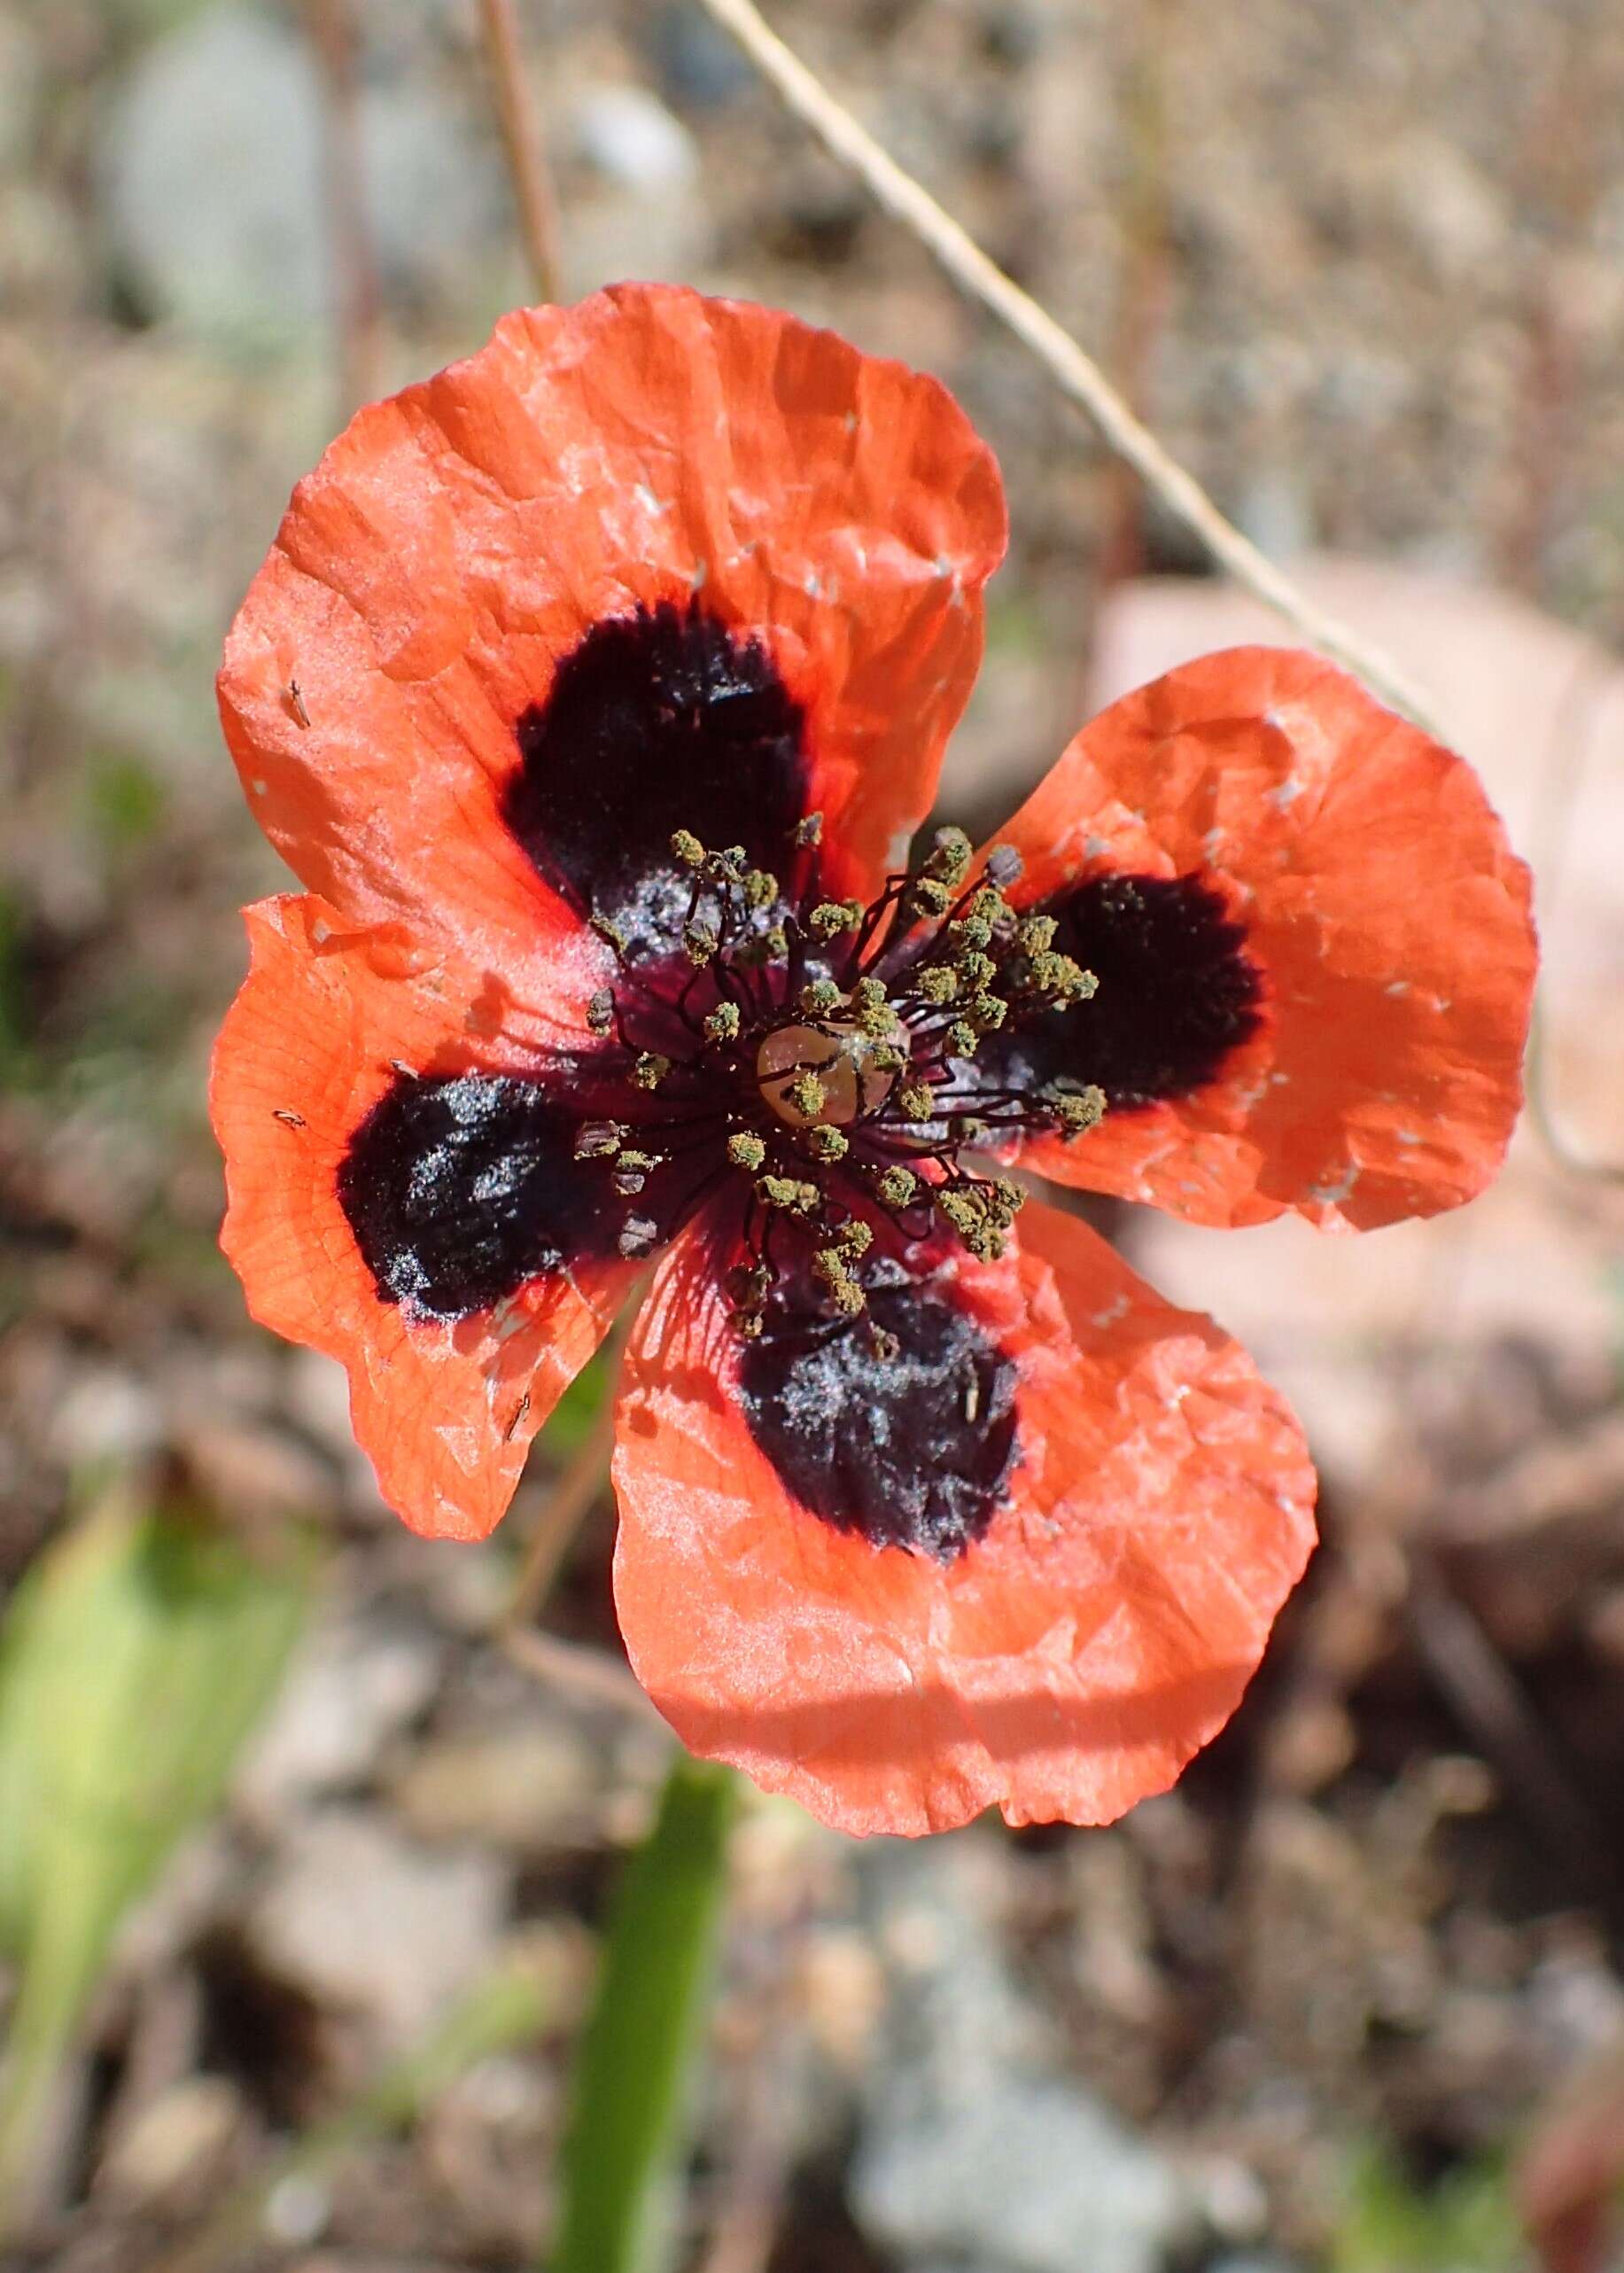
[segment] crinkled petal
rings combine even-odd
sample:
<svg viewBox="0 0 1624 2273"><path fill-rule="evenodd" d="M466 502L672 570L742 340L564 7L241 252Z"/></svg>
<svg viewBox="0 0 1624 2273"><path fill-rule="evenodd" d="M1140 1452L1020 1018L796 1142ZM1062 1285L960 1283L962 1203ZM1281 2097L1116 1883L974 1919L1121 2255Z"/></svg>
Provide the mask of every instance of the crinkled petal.
<svg viewBox="0 0 1624 2273"><path fill-rule="evenodd" d="M989 1075L1016 1066L1028 1086L1061 1075L1128 1092L1097 1130L1068 1145L1045 1138L1022 1148L1028 1164L1061 1180L1155 1204L1204 1225L1257 1224L1294 1208L1324 1227L1364 1229L1457 1205L1482 1189L1499 1168L1521 1101L1520 1072L1536 959L1528 876L1466 762L1375 702L1352 678L1312 654L1251 647L1201 658L1123 698L1084 729L1001 837L1025 856L1017 902L1061 916L1060 946L1100 961L1100 993L1030 1035L998 1038L981 1053Z"/></svg>
<svg viewBox="0 0 1624 2273"><path fill-rule="evenodd" d="M1236 1344L1204 1317L1172 1309L1077 1220L1036 1203L1022 1211L1021 1249L994 1265L939 1256L920 1277L919 1299L953 1306L975 1338L952 1346L969 1404L988 1373L963 1352L990 1349L1014 1377L983 1409L983 1437L953 1420L910 1478L905 1385L888 1391L881 1359L836 1366L796 1355L771 1428L747 1396L744 1350L719 1288L717 1241L696 1230L668 1253L633 1335L618 1413L616 1599L633 1668L681 1738L851 1833L915 1833L951 1827L996 1804L1010 1822L1106 1823L1172 1780L1232 1714L1313 1545L1314 1478L1297 1425ZM846 1508L808 1506L842 1471L842 1441L882 1468L898 1499L966 1510L952 1484L1004 1476L991 1518L957 1553L875 1545L879 1500L857 1481ZM816 1445L809 1461L786 1455L783 1420L800 1413ZM1014 1411L1013 1459L987 1444Z"/></svg>
<svg viewBox="0 0 1624 2273"><path fill-rule="evenodd" d="M536 1147L535 1098L543 1140L552 1133L536 1078L546 1031L467 967L393 925L345 930L335 910L317 898L284 897L247 910L253 967L216 1042L210 1087L213 1121L226 1157L229 1207L221 1240L259 1322L340 1360L349 1372L354 1434L375 1467L382 1496L415 1530L463 1540L486 1535L507 1508L533 1433L602 1338L636 1271L596 1238L587 1190L555 1192L568 1166ZM517 1164L524 1243L493 1195L513 1193ZM462 1116L442 1111L431 1141L423 1110L448 1093ZM471 1286L486 1306L457 1312Z"/></svg>
<svg viewBox="0 0 1624 2273"><path fill-rule="evenodd" d="M826 813L829 888L862 891L930 804L944 743L967 697L982 650L982 588L1006 541L1002 494L992 458L940 385L777 313L664 285L619 285L579 305L510 314L480 353L361 413L299 487L229 637L219 687L224 728L258 819L298 875L354 922L402 919L502 974L519 999L579 1009L580 970L559 952L589 904L614 899L640 860L665 860L674 826L734 842L781 874L786 825L812 807Z"/></svg>

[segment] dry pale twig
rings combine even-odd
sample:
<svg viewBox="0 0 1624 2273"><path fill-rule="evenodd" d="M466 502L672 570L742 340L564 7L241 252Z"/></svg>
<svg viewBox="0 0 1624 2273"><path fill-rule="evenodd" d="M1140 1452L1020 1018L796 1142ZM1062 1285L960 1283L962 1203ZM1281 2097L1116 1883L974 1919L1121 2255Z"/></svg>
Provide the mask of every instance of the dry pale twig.
<svg viewBox="0 0 1624 2273"><path fill-rule="evenodd" d="M382 294L366 210L358 119L355 40L344 0L306 0L305 17L323 85L325 198L330 228L345 416L381 393Z"/></svg>
<svg viewBox="0 0 1624 2273"><path fill-rule="evenodd" d="M1426 726L1426 701L1391 661L1316 604L1221 514L1193 476L1176 462L1133 412L1081 346L990 258L913 177L901 167L773 32L750 0L703 0L709 13L735 38L788 105L864 183L876 201L924 243L954 284L998 318L1038 358L1065 395L1091 416L1105 440L1194 533L1216 562L1317 648L1364 679L1386 700Z"/></svg>
<svg viewBox="0 0 1624 2273"><path fill-rule="evenodd" d="M921 239L957 286L998 317L1037 358L1065 394L1092 417L1105 440L1194 533L1216 563L1316 647L1365 680L1376 693L1434 734L1427 699L1390 658L1315 603L1220 512L1193 477L1174 460L1077 342L991 259L914 178L906 173L770 28L750 0L702 0L709 13L734 35L787 104L863 183L879 204ZM1558 1135L1546 1103L1542 1028L1537 1021L1530 1048L1529 1081L1533 1109L1550 1149L1565 1166L1593 1180L1624 1181L1620 1165L1585 1158Z"/></svg>
<svg viewBox="0 0 1624 2273"><path fill-rule="evenodd" d="M664 1741L674 1743L673 1733L626 1665L606 1652L531 1628L502 1628L498 1633L499 1645L510 1662L543 1685L570 1696L583 1706L608 1709L649 1729Z"/></svg>
<svg viewBox="0 0 1624 2273"><path fill-rule="evenodd" d="M561 270L558 209L544 154L539 123L524 73L513 0L480 0L480 12L486 51L496 94L501 126L523 236L540 300L550 302L559 299Z"/></svg>

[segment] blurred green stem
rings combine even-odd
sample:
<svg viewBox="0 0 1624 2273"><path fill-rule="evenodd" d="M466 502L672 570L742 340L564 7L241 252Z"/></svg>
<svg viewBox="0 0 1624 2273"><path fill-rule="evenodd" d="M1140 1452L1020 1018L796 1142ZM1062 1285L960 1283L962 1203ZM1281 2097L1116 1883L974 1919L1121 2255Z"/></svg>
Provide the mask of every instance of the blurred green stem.
<svg viewBox="0 0 1624 2273"><path fill-rule="evenodd" d="M570 2126L561 2152L559 2227L549 2273L656 2273L670 2261L672 2211L726 1875L728 1833L736 1805L737 1781L730 1770L680 1755L668 1774L655 1825L627 1865L610 1926L596 2000L577 2058Z"/></svg>

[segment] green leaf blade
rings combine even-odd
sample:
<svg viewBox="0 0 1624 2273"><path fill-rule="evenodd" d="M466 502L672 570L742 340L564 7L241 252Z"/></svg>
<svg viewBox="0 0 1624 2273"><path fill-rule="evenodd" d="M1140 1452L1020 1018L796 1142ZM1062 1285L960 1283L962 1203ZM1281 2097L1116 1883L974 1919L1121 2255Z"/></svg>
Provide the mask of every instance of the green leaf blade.
<svg viewBox="0 0 1624 2273"><path fill-rule="evenodd" d="M682 1756L670 1771L655 1826L628 1864L611 1920L595 2004L578 2055L571 2118L561 2155L561 2217L550 2273L654 2273L665 2256L670 2207L726 1875L727 1836L736 1801L732 1771Z"/></svg>
<svg viewBox="0 0 1624 2273"><path fill-rule="evenodd" d="M219 1804L241 1748L275 1692L311 1601L312 1554L301 1548L267 1568L218 1527L183 1510L107 1511L87 1520L40 1561L12 1600L0 1640L0 1947L16 1961L19 1981L0 2078L0 2229L18 2207L41 2110L125 1913L150 1887L177 1843Z"/></svg>

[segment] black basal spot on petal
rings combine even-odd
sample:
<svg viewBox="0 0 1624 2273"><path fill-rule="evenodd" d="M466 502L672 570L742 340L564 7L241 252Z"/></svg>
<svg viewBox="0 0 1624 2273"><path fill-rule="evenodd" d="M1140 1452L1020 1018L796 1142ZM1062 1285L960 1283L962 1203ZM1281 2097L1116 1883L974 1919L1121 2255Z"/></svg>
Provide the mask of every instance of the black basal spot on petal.
<svg viewBox="0 0 1624 2273"><path fill-rule="evenodd" d="M833 1323L785 1298L770 1309L763 1335L743 1345L740 1391L751 1435L801 1505L841 1531L859 1533L874 1548L898 1547L950 1563L986 1532L1016 1461L1015 1366L967 1313L931 1288L901 1281L869 1287L866 1314ZM895 1353L875 1356L874 1327L895 1338Z"/></svg>
<svg viewBox="0 0 1624 2273"><path fill-rule="evenodd" d="M671 860L670 839L675 829L688 829L712 849L742 843L753 865L781 873L791 830L804 811L808 777L804 716L759 641L726 627L694 601L684 610L669 602L597 622L559 666L546 701L524 713L517 730L522 762L505 795L503 817L539 869L583 907L601 910L640 944L686 906L688 887Z"/></svg>
<svg viewBox="0 0 1624 2273"><path fill-rule="evenodd" d="M537 1080L471 1071L447 1079L401 1074L356 1128L337 1176L338 1196L382 1302L400 1304L409 1313L451 1319L491 1308L532 1277L585 1257L613 1252L618 1217L611 1215L606 1182L572 1157L579 1112Z"/></svg>
<svg viewBox="0 0 1624 2273"><path fill-rule="evenodd" d="M1036 1088L1061 1076L1100 1086L1112 1109L1128 1109L1188 1094L1219 1078L1231 1055L1254 1035L1262 1021L1262 975L1246 953L1246 934L1218 892L1193 874L1174 878L1117 874L1096 877L1030 911L1057 919L1056 948L1097 975L1099 990L1091 1000L987 1039L977 1055L977 1072L983 1078Z"/></svg>

